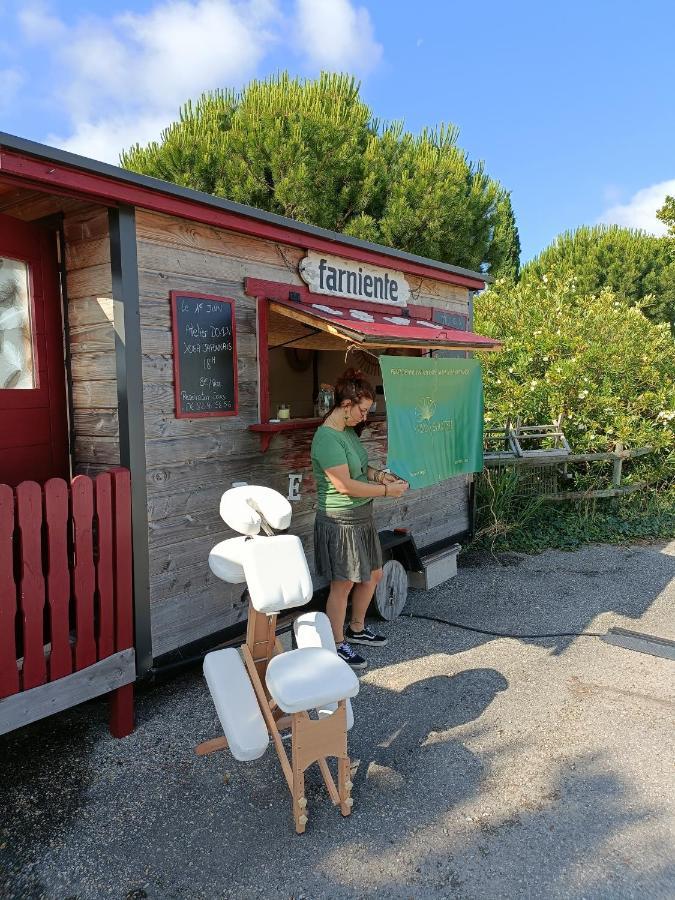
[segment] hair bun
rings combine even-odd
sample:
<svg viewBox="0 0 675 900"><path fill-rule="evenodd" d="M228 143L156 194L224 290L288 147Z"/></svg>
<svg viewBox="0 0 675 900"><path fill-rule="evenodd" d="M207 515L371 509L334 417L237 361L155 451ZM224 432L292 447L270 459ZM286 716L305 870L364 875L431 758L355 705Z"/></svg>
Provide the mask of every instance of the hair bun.
<svg viewBox="0 0 675 900"><path fill-rule="evenodd" d="M365 380L365 375L361 370L353 368L349 368L342 374L342 379L352 381L360 381Z"/></svg>

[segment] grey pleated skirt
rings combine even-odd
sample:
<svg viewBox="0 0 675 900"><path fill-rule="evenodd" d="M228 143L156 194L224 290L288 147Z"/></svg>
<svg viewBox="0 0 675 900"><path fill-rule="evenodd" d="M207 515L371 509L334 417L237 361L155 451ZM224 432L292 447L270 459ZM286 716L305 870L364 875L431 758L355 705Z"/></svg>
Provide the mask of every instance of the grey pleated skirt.
<svg viewBox="0 0 675 900"><path fill-rule="evenodd" d="M380 542L373 520L373 503L371 501L355 508L342 510L317 510L314 532L315 565L318 574L332 581L349 581L357 583L370 581L371 572L382 567L382 554Z"/></svg>

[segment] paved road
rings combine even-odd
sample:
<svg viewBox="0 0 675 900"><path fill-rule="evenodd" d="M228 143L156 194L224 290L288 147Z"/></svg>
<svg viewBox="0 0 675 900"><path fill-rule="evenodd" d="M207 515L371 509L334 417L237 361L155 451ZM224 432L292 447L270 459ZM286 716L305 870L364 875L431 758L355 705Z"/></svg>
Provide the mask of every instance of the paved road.
<svg viewBox="0 0 675 900"><path fill-rule="evenodd" d="M391 645L374 653L355 706L357 720L350 747L360 761L355 779L353 816L344 820L326 800L317 776L309 779L310 822L305 836L294 835L287 794L272 750L256 763L238 764L225 752L197 759L193 745L218 733L216 718L199 670L139 692L138 727L131 737L118 742L107 735L105 703L93 702L0 739L0 897L60 900L212 898L536 898L675 898L674 710L673 662L610 646L592 637L530 640L490 637L405 617L386 627ZM412 595L408 608L492 630L514 632L604 631L613 624L674 639L675 542L668 546L594 547L576 552L468 560L455 580L431 593Z"/></svg>

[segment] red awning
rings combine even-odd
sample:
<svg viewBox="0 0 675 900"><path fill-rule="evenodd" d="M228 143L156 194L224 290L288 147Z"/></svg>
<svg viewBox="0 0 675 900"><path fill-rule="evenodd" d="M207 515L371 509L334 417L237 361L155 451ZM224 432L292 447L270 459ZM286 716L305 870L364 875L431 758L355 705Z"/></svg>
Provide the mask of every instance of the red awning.
<svg viewBox="0 0 675 900"><path fill-rule="evenodd" d="M270 302L270 310L313 328L367 348L402 347L492 351L501 349L501 342L475 333L437 324L427 317L427 308L420 309L420 317L416 316L414 306L403 309L393 309L389 307L382 311L374 311L372 303L367 310L331 304L329 297L325 302L304 302L276 299Z"/></svg>

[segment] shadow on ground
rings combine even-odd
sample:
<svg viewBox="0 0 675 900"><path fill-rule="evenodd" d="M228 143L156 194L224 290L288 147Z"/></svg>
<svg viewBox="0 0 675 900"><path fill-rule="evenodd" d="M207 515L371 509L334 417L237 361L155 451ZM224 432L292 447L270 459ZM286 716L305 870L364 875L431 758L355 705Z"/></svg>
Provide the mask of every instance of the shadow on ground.
<svg viewBox="0 0 675 900"><path fill-rule="evenodd" d="M356 726L349 739L352 756L360 760L355 777L355 814L344 820L328 801L316 770L307 779L310 819L307 833L300 838L293 832L288 793L272 749L253 764L238 764L225 752L198 759L193 747L220 731L199 670L138 690L138 727L131 737L117 742L107 734L105 702L93 702L0 738L3 771L0 804L0 895L7 898L63 900L279 897L333 898L380 897L538 897L593 898L664 897L675 873L658 836L662 813L658 794L648 801L639 786L648 765L662 765L663 743L651 720L643 722L646 758L633 760L634 782L621 773L613 734L592 753L588 731L578 731L576 741L563 747L555 716L570 715L567 696L548 698L549 685L538 670L538 649L550 649L551 666L566 666L560 655L575 639L500 643L511 670L484 662L490 638L407 618L384 627L392 639L390 648L377 654L356 704ZM593 548L578 553L530 556L520 566L465 568L444 589L412 597L411 608L497 630L581 630L603 612L640 620L675 575L675 560L653 548ZM540 759L550 772L542 786L524 784L523 771L536 770ZM525 735L520 725L536 713L546 725ZM591 658L598 653L589 638L578 650ZM525 698L517 691L529 679L533 689ZM571 674L583 671L582 657ZM582 702L603 702L589 694Z"/></svg>

